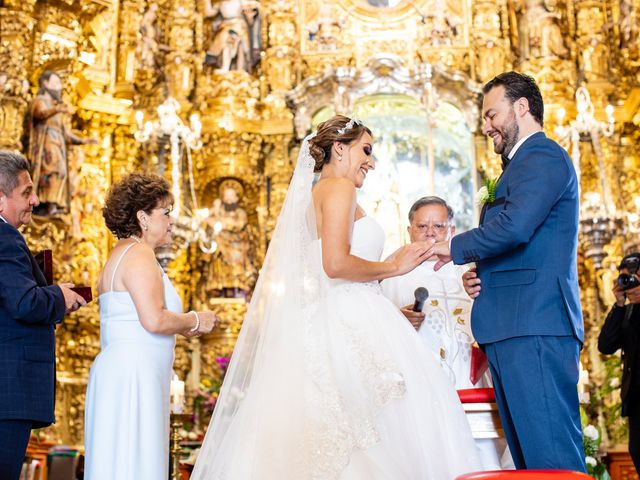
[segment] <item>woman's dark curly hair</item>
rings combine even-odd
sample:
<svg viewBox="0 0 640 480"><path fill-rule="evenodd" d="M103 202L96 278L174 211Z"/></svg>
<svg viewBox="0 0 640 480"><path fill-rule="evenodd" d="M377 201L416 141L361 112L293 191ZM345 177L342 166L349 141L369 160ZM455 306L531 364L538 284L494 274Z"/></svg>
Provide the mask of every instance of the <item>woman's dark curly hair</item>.
<svg viewBox="0 0 640 480"><path fill-rule="evenodd" d="M164 204L173 202L173 196L169 184L166 179L154 174L131 173L122 178L119 182L112 185L108 192L102 212L107 227L118 239L127 238L133 235L141 235L141 228L136 214L141 210L151 215L152 210Z"/></svg>
<svg viewBox="0 0 640 480"><path fill-rule="evenodd" d="M309 140L310 155L314 158L315 162L314 172L320 172L325 164L329 163L331 156L331 150L334 142L340 142L344 144L350 144L355 141L360 139L365 132L372 136L371 130L359 122L354 122L352 127L347 129L346 126L351 120L350 118L342 115L336 115L328 120L319 124L317 130L317 134Z"/></svg>

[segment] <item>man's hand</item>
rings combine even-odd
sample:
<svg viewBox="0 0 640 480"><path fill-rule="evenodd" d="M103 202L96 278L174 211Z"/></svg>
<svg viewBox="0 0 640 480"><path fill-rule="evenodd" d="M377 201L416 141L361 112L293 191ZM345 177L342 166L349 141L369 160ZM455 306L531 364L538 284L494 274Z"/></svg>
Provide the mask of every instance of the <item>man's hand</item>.
<svg viewBox="0 0 640 480"><path fill-rule="evenodd" d="M612 292L615 296L616 302L615 302L617 306L622 307L625 305L627 296L626 298L625 292L615 280L614 282L614 286L612 290Z"/></svg>
<svg viewBox="0 0 640 480"><path fill-rule="evenodd" d="M413 305L411 304L400 308L400 310L409 321L413 327L417 330L419 329L425 318L425 313L421 312L417 312L413 311Z"/></svg>
<svg viewBox="0 0 640 480"><path fill-rule="evenodd" d="M444 241L435 243L431 250L431 255L435 255L439 258L434 267L434 271L437 271L441 268L446 264L452 261L452 257L450 252L449 239Z"/></svg>
<svg viewBox="0 0 640 480"><path fill-rule="evenodd" d="M93 137L89 138L87 138L83 140L83 143L86 144L91 145L95 145L99 143L99 141L97 138Z"/></svg>
<svg viewBox="0 0 640 480"><path fill-rule="evenodd" d="M430 241L418 241L403 246L393 253L386 261L393 263L395 272L394 276L398 276L403 275L411 271L430 257L432 251L433 245Z"/></svg>
<svg viewBox="0 0 640 480"><path fill-rule="evenodd" d="M626 298L628 299L630 304L639 304L640 302L640 286L630 289L625 291L624 294L626 294ZM616 303L621 306L625 304L624 303L620 304L618 300L618 295L616 295ZM614 287L614 295L616 294L616 290Z"/></svg>
<svg viewBox="0 0 640 480"><path fill-rule="evenodd" d="M467 271L462 275L462 279L464 288L469 297L473 299L477 298L480 293L481 289L481 280L478 278L476 268L474 267Z"/></svg>
<svg viewBox="0 0 640 480"><path fill-rule="evenodd" d="M58 285L62 292L64 297L65 305L65 313L69 313L73 312L77 310L82 306L86 306L86 300L81 296L75 292L70 289L74 287L74 284L70 283L62 283Z"/></svg>

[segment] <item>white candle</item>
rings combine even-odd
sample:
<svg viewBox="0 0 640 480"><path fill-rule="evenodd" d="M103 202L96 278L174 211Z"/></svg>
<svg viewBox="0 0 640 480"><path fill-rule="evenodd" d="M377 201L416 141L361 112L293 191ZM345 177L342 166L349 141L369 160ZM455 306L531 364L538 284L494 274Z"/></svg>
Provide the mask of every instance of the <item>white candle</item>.
<svg viewBox="0 0 640 480"><path fill-rule="evenodd" d="M182 413L184 409L184 399L185 385L184 381L179 380L178 374L174 374L173 378L170 384L171 412L176 413Z"/></svg>

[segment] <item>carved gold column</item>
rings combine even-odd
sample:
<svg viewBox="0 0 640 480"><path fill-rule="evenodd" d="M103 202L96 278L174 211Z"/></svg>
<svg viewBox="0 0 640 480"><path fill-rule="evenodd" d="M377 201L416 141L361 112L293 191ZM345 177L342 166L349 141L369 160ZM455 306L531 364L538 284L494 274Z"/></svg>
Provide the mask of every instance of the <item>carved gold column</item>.
<svg viewBox="0 0 640 480"><path fill-rule="evenodd" d="M135 93L134 82L137 65L136 52L138 40L138 31L141 17L139 9L139 1L135 0L122 0L119 11L118 20L118 33L117 54L118 58L116 76L116 96L126 98L132 99Z"/></svg>
<svg viewBox="0 0 640 480"><path fill-rule="evenodd" d="M22 138L25 133L23 128L25 116L28 110L28 104L30 99L29 90L30 71L33 48L34 28L36 21L32 15L36 1L28 0L26 1L7 1L0 5L0 148L22 150Z"/></svg>
<svg viewBox="0 0 640 480"><path fill-rule="evenodd" d="M267 91L263 98L265 121L280 134L269 136L268 141L272 147L265 158L265 177L268 183L263 191L264 197L262 202L261 223L264 243L269 238L275 226L275 221L280 211L297 156L297 149L290 151L292 136L292 114L286 106L284 97L287 91L294 87L300 72L300 61L298 27L296 23L295 2L291 0L265 2L267 30L267 47L263 60L264 82Z"/></svg>
<svg viewBox="0 0 640 480"><path fill-rule="evenodd" d="M182 106L183 111L189 111L191 105L188 99L195 83L196 68L194 64L203 61L194 54L195 39L194 32L196 23L194 19L196 15L195 2L188 2L177 0L173 5L170 13L171 17L170 29L168 35L169 52L166 61L166 69L169 94L178 100Z"/></svg>
<svg viewBox="0 0 640 480"><path fill-rule="evenodd" d="M473 26L472 31L473 45L475 52L472 76L480 82L485 83L498 74L510 69L511 59L509 53L510 43L508 38L503 38L501 34L504 22L508 22L506 13L507 11L506 0L501 0L497 2L490 0L480 0L473 3Z"/></svg>
<svg viewBox="0 0 640 480"><path fill-rule="evenodd" d="M508 35L504 37L504 33L508 33L509 26L506 0L495 2L491 0L480 0L473 3L472 13L473 17L472 37L475 54L472 59L474 67L472 71L473 78L482 84L486 83L498 74L511 69L510 41ZM474 136L476 159L476 164L484 177L488 179L498 177L501 172L500 157L493 152L492 141L481 133L482 118L480 118L480 125Z"/></svg>

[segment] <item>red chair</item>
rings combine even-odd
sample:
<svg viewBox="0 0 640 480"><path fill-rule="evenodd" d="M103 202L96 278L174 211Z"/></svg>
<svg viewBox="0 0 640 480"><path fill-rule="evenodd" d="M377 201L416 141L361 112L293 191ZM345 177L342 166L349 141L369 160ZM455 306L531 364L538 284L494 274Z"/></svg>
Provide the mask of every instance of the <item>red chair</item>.
<svg viewBox="0 0 640 480"><path fill-rule="evenodd" d="M455 480L593 480L593 477L581 472L562 470L505 470L503 471L493 471L469 473L457 477Z"/></svg>

